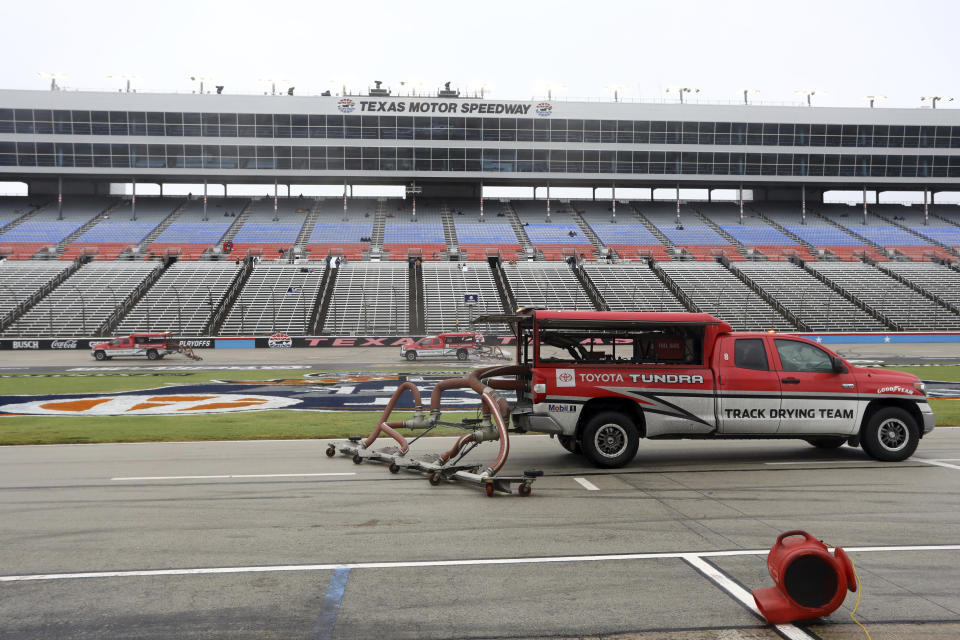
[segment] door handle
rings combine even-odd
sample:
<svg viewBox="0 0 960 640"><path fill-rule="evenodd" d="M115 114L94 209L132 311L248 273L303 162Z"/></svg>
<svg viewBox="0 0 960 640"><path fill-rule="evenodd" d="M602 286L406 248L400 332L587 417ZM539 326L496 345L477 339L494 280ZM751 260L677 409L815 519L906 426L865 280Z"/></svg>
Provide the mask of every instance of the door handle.
<svg viewBox="0 0 960 640"><path fill-rule="evenodd" d="M856 386L852 383L844 383L840 386L845 389L852 389Z"/></svg>
<svg viewBox="0 0 960 640"><path fill-rule="evenodd" d="M796 378L784 378L783 380L782 378L782 383L789 384L798 384L802 381Z"/></svg>

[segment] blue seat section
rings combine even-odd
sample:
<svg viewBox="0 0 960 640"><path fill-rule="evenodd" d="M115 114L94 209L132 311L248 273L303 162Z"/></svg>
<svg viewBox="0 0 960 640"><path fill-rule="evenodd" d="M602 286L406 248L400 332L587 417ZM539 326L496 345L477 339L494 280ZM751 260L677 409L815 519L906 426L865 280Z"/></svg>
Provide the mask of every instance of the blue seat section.
<svg viewBox="0 0 960 640"><path fill-rule="evenodd" d="M866 246L862 242L841 230L831 226L823 225L784 225L784 228L808 243L815 246Z"/></svg>
<svg viewBox="0 0 960 640"><path fill-rule="evenodd" d="M579 245L590 244L590 240L584 234L580 228L574 224L552 223L550 224L528 224L524 228L530 240L533 244L556 245L561 245L565 244L574 245ZM572 238L570 232L576 233Z"/></svg>
<svg viewBox="0 0 960 640"><path fill-rule="evenodd" d="M455 229L459 244L520 244L510 224L486 223L455 223Z"/></svg>
<svg viewBox="0 0 960 640"><path fill-rule="evenodd" d="M926 246L930 244L929 241L919 238L897 227L890 225L847 225L847 228L856 233L881 246Z"/></svg>
<svg viewBox="0 0 960 640"><path fill-rule="evenodd" d="M674 227L657 225L658 227L665 236L675 245L705 245L710 246L729 245L729 242L708 225L684 225L684 229L677 229Z"/></svg>
<svg viewBox="0 0 960 640"><path fill-rule="evenodd" d="M591 226L601 241L606 245L659 245L660 241L644 226L640 224L627 224L593 223Z"/></svg>
<svg viewBox="0 0 960 640"><path fill-rule="evenodd" d="M385 228L384 237L384 244L446 244L441 223L393 223L388 221Z"/></svg>
<svg viewBox="0 0 960 640"><path fill-rule="evenodd" d="M916 232L950 247L956 247L960 246L960 228L951 226L911 226L910 228Z"/></svg>
<svg viewBox="0 0 960 640"><path fill-rule="evenodd" d="M0 242L16 242L49 243L54 244L58 243L85 224L86 220L82 219L74 219L61 221L53 220L28 220L18 225L14 228L0 235Z"/></svg>
<svg viewBox="0 0 960 640"><path fill-rule="evenodd" d="M175 221L156 238L154 242L161 243L210 244L216 244L233 223L211 220L204 222L185 222Z"/></svg>
<svg viewBox="0 0 960 640"><path fill-rule="evenodd" d="M274 222L267 223L247 222L241 228L233 239L234 243L291 243L295 242L301 228L301 224Z"/></svg>
<svg viewBox="0 0 960 640"><path fill-rule="evenodd" d="M323 244L338 243L349 243L353 244L361 242L360 238L371 238L373 230L373 222L358 223L348 222L331 223L327 222L318 222L311 233L309 243Z"/></svg>
<svg viewBox="0 0 960 640"><path fill-rule="evenodd" d="M74 242L83 243L138 243L144 238L158 225L158 221L103 221L89 229L78 237Z"/></svg>
<svg viewBox="0 0 960 640"><path fill-rule="evenodd" d="M741 243L748 246L796 246L796 242L775 228L764 225L721 225L721 228Z"/></svg>

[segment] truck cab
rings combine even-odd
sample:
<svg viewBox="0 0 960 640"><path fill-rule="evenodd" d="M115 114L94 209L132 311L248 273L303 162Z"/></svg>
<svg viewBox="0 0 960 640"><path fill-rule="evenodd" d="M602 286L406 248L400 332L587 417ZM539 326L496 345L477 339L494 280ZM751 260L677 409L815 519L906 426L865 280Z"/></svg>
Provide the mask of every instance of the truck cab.
<svg viewBox="0 0 960 640"><path fill-rule="evenodd" d="M477 347L483 344L483 337L480 333L447 333L422 338L413 344L401 346L401 356L412 362L420 358L451 358L455 357L459 360L464 361L468 359L471 354L475 353Z"/></svg>
<svg viewBox="0 0 960 640"><path fill-rule="evenodd" d="M934 419L921 381L911 374L853 366L823 346L805 338L788 334L732 331L730 325L707 314L672 313L582 312L529 310L510 318L517 326L517 363L530 367L529 385L519 392L512 416L515 429L553 434L570 452L581 453L600 467L618 467L628 463L638 451L640 438L798 438L823 449L858 444L874 459L894 461L910 457L923 435L934 427Z"/></svg>

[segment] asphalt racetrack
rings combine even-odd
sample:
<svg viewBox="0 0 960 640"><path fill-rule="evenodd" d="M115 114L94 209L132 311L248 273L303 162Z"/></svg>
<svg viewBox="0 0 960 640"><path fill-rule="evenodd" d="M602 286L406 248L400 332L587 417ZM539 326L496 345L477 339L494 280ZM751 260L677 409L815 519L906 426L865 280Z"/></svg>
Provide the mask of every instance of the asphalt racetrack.
<svg viewBox="0 0 960 640"><path fill-rule="evenodd" d="M530 497L499 495L488 499L477 487L453 482L433 487L418 473L389 474L385 466L323 455L327 443L319 440L0 447L0 638L299 638L322 639L524 638L711 639L821 638L825 640L866 637L848 616L858 600L855 593L829 618L773 628L754 612L749 590L773 585L766 569L766 553L780 532L800 528L849 551L863 584L857 615L874 638L960 638L960 429L939 428L926 437L910 461L878 464L856 448L821 451L799 441L643 441L638 457L626 468L600 472L546 436L514 437L506 475L533 468L545 471ZM94 362L88 354L40 352L4 359L3 368L70 370L75 367L154 366L292 366L344 368L411 366L388 353L360 357L353 348L264 352L203 353L205 360ZM434 437L416 442L414 453L444 451L452 440ZM492 460L496 445L480 445L470 456L479 463Z"/></svg>

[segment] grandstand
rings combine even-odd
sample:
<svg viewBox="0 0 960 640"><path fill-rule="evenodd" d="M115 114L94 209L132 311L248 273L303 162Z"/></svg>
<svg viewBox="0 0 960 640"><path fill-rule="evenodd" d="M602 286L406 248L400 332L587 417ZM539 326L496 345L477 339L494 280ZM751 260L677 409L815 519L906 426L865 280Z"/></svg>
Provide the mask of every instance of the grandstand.
<svg viewBox="0 0 960 640"><path fill-rule="evenodd" d="M960 187L960 129L955 110L794 108L768 106L518 101L507 118L495 110L461 118L420 108L449 103L440 98L377 97L406 115L380 116L338 96L220 96L129 93L0 91L0 179L26 183L29 197L0 197L0 256L12 259L0 271L0 309L5 335L53 332L65 335L165 326L185 335L325 332L331 334L431 332L464 326L463 294L478 293L483 309L528 306L574 309L687 309L714 312L739 328L827 331L955 330L958 316L956 261L960 260L960 207L939 203L934 196ZM344 197L210 197L135 196L110 185L200 184L256 185L273 193L295 184L343 186ZM825 204L824 193L838 189L877 192L875 202L853 206ZM638 187L677 194L675 200L611 200L611 190ZM604 199L548 199L551 186L606 190ZM878 204L880 192L924 190L925 205ZM485 187L536 187L535 198L482 199ZM353 197L353 185L403 186L406 197ZM712 201L718 189L750 192L744 204ZM707 199L679 200L684 189L702 189ZM43 140L23 140L27 131L45 131Z"/></svg>

